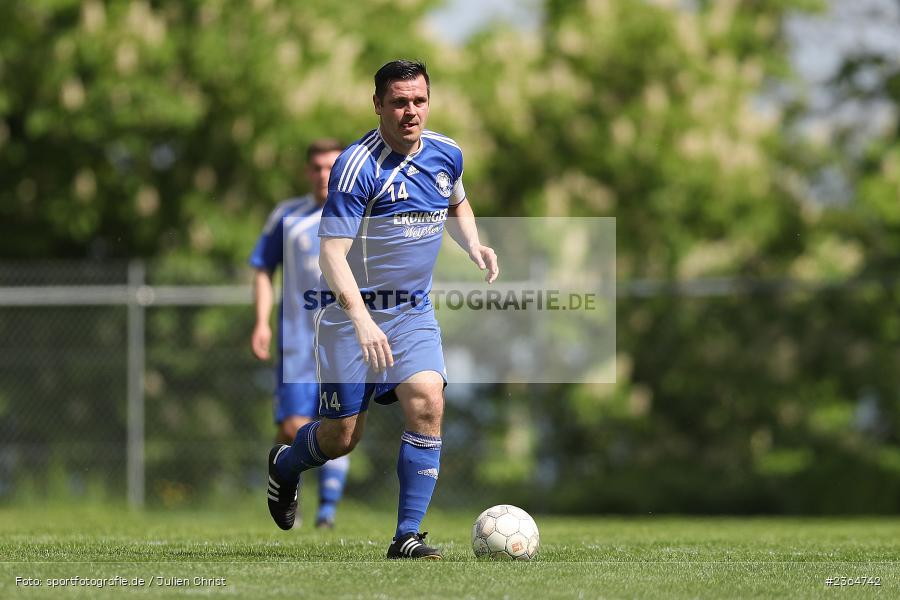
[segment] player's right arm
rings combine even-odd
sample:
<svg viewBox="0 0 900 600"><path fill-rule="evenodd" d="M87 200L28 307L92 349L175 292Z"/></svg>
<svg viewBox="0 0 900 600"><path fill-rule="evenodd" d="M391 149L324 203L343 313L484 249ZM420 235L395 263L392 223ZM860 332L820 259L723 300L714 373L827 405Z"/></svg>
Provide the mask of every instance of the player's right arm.
<svg viewBox="0 0 900 600"><path fill-rule="evenodd" d="M254 304L256 319L251 339L251 348L254 355L261 360L267 360L271 357L269 348L272 336L271 327L269 323L274 299L272 275L282 261L283 225L282 218L290 205L286 202L276 207L270 215L259 239L253 250L249 261L254 270Z"/></svg>
<svg viewBox="0 0 900 600"><path fill-rule="evenodd" d="M347 260L347 255L358 234L369 201L378 196L375 158L384 146L376 131L372 130L358 142L345 149L335 162L329 178L329 194L324 206L318 234L320 239L320 269L330 289L352 322L366 363L377 372L393 365L393 357L387 337L374 321L366 308L360 293L359 287Z"/></svg>
<svg viewBox="0 0 900 600"><path fill-rule="evenodd" d="M394 364L392 353L387 337L374 321L365 306L358 286L346 257L353 243L353 239L338 237L322 237L320 243L319 265L322 273L339 304L353 323L364 360L374 371L379 372Z"/></svg>
<svg viewBox="0 0 900 600"><path fill-rule="evenodd" d="M268 360L270 356L270 346L272 335L270 324L271 312L274 300L274 288L272 278L272 272L264 269L256 269L254 279L254 300L256 320L251 339L251 345L253 353L259 360Z"/></svg>

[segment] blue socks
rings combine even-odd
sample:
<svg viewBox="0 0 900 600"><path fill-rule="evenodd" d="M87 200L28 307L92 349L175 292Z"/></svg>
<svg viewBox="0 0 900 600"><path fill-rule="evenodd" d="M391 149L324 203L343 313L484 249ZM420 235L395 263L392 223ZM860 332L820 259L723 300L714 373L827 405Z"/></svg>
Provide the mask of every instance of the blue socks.
<svg viewBox="0 0 900 600"><path fill-rule="evenodd" d="M301 472L324 464L330 459L322 451L316 439L316 432L320 425L320 421L312 421L299 429L291 446L282 452L277 458L275 467L280 477L286 481L291 482L298 481Z"/></svg>
<svg viewBox="0 0 900 600"><path fill-rule="evenodd" d="M402 435L397 467L400 486L397 528L395 534L395 540L410 532L417 533L431 499L438 478L440 462L441 438L408 431ZM333 518L336 504L342 494L349 462L346 456L332 461L322 451L315 436L320 424L319 420L307 424L299 429L292 445L279 454L275 467L280 477L288 482L299 481L300 472L327 464L320 472L320 509L318 518Z"/></svg>
<svg viewBox="0 0 900 600"><path fill-rule="evenodd" d="M407 431L402 436L397 468L400 485L398 513L398 525L395 534L395 540L410 532L418 532L433 493L438 477L440 460L441 438Z"/></svg>
<svg viewBox="0 0 900 600"><path fill-rule="evenodd" d="M333 521L337 504L342 496L349 466L349 455L327 461L318 471L319 493L319 508L316 521Z"/></svg>

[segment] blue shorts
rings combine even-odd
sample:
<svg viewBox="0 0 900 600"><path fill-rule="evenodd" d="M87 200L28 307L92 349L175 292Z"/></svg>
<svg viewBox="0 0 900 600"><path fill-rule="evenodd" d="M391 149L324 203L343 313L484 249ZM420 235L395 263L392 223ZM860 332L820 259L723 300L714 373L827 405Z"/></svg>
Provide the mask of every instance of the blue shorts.
<svg viewBox="0 0 900 600"><path fill-rule="evenodd" d="M296 383L285 383L284 378L284 355L279 358L276 370L276 386L274 398L274 409L275 423L279 424L289 417L294 416L300 416L314 419L318 417L319 386L315 379L315 373L310 373L309 377L300 377Z"/></svg>
<svg viewBox="0 0 900 600"><path fill-rule="evenodd" d="M398 400L394 391L397 385L420 371L437 371L447 384L447 377L441 342L441 332L433 311L410 311L397 316L386 317L373 313L373 317L388 339L395 364L381 373L374 373L363 360L353 324L346 320L330 322L326 313L332 313L339 319L344 314L333 304L318 314L316 333L318 378L321 383L319 415L329 418L347 417L365 411L372 400L380 404L389 404Z"/></svg>

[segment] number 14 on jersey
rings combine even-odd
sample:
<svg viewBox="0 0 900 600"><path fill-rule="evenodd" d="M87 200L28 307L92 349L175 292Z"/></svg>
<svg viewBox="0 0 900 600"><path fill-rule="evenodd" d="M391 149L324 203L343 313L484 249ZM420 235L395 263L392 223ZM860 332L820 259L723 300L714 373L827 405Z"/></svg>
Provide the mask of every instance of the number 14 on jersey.
<svg viewBox="0 0 900 600"><path fill-rule="evenodd" d="M390 190L391 202L394 202L399 199L402 200L407 199L409 196L406 189L405 181L403 181L399 184L399 188L395 191L396 185L394 184L390 185Z"/></svg>

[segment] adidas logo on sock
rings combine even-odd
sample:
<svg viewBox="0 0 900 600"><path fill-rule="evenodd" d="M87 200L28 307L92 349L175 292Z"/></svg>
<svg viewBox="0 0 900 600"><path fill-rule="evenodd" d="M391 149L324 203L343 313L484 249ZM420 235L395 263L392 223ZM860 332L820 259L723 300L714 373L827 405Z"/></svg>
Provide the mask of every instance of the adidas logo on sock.
<svg viewBox="0 0 900 600"><path fill-rule="evenodd" d="M420 172L418 170L414 165L410 165L407 171L407 176L412 176Z"/></svg>
<svg viewBox="0 0 900 600"><path fill-rule="evenodd" d="M428 469L420 470L416 473L429 477L430 477L436 480L438 479L438 470L435 468L430 468Z"/></svg>

